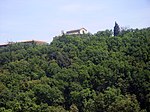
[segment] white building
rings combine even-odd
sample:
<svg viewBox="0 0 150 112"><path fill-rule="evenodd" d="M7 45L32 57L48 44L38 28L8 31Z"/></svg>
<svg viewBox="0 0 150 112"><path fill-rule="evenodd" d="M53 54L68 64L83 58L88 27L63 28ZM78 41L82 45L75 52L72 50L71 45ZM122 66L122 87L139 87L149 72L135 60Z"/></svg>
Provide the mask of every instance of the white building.
<svg viewBox="0 0 150 112"><path fill-rule="evenodd" d="M66 34L66 35L79 34L87 34L89 32L84 28L82 28L80 29L67 31Z"/></svg>

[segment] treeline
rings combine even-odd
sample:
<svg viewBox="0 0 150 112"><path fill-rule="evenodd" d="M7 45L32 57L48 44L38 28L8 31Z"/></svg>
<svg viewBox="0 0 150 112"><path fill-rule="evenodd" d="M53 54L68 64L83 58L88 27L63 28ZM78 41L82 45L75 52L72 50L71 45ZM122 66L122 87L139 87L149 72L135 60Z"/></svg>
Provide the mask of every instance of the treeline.
<svg viewBox="0 0 150 112"><path fill-rule="evenodd" d="M130 29L122 31L118 36L112 36L112 31L108 30L104 31L100 31L93 35L92 34L76 35L64 35L59 37L55 37L50 45L39 45L11 44L7 47L0 48L0 111L3 112L146 112L150 112L150 28L146 28L144 29Z"/></svg>

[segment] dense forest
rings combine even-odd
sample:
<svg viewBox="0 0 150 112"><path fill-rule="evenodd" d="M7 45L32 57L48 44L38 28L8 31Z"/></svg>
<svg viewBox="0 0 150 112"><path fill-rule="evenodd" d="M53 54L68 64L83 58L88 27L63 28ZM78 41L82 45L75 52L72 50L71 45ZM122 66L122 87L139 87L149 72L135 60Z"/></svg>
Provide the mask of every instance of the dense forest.
<svg viewBox="0 0 150 112"><path fill-rule="evenodd" d="M122 30L118 36L112 36L112 30L99 31L95 34L71 35L65 35L54 37L53 41L49 45L23 44L19 43L11 44L6 47L1 47L0 50L0 112L150 112L150 28L146 28L142 29L132 29Z"/></svg>

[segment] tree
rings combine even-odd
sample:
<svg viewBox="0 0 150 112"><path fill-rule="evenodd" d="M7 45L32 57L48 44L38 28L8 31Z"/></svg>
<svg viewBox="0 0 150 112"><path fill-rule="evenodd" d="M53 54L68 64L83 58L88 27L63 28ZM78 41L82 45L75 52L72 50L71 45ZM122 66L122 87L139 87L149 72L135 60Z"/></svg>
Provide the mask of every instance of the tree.
<svg viewBox="0 0 150 112"><path fill-rule="evenodd" d="M108 87L104 92L105 93L99 93L95 100L95 104L96 110L98 112L141 112L140 105L139 105L135 95L134 94L132 95L125 95L121 94L121 93L120 89ZM142 111L144 111L143 109Z"/></svg>
<svg viewBox="0 0 150 112"><path fill-rule="evenodd" d="M120 29L118 24L116 23L118 22L115 22L114 31L114 36L118 36L120 32Z"/></svg>
<svg viewBox="0 0 150 112"><path fill-rule="evenodd" d="M108 36L108 37L112 36L112 30L108 30L108 29L104 31L99 31L94 35L99 36Z"/></svg>
<svg viewBox="0 0 150 112"><path fill-rule="evenodd" d="M50 45L42 45L12 44L11 46L1 47L0 45L0 112L146 112L150 112L150 47L150 28L139 29L119 30L119 25L115 23L117 27L114 32L116 36L111 37L111 30L100 31L93 35L89 34L83 35L67 35L56 37Z"/></svg>

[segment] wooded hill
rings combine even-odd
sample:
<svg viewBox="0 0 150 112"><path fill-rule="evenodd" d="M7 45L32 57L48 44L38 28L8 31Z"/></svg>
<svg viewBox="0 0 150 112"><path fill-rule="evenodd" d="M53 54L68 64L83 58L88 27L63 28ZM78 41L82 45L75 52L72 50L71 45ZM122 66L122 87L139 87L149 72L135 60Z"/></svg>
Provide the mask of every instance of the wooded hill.
<svg viewBox="0 0 150 112"><path fill-rule="evenodd" d="M93 35L92 34L76 35L65 35L54 38L50 45L38 45L34 44L30 45L22 44L10 44L9 46L0 48L0 111L3 112L79 112L146 112L150 111L150 28L146 28L142 29L130 29L123 31L117 36L112 36L112 31L107 30L105 31L100 31Z"/></svg>

